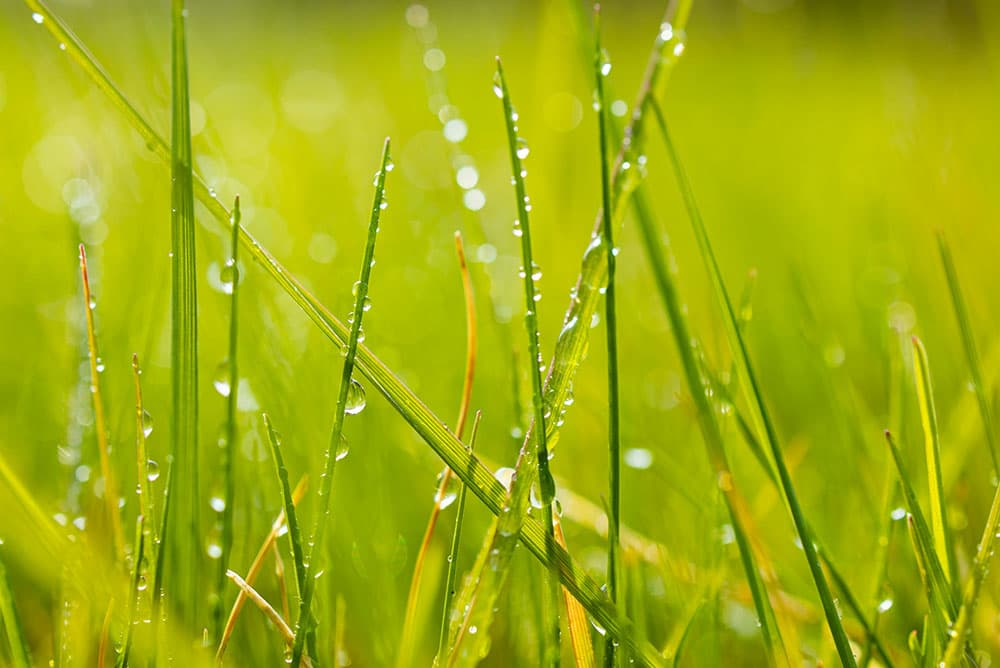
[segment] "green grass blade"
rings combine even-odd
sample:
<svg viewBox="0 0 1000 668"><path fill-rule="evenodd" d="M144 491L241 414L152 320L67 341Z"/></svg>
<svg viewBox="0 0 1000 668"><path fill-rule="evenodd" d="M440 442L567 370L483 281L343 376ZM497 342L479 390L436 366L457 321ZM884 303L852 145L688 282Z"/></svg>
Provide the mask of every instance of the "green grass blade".
<svg viewBox="0 0 1000 668"><path fill-rule="evenodd" d="M5 566L2 559L0 559L0 615L2 615L4 628L11 654L12 663L15 668L29 668L32 664L28 646L23 633L23 629L14 600Z"/></svg>
<svg viewBox="0 0 1000 668"><path fill-rule="evenodd" d="M91 292L85 247L79 244L79 256L84 302L88 355L91 383L90 387L94 414L94 425L100 466L105 488L103 494L108 521L112 534L112 547L115 558L121 560L124 556L124 538L118 501L119 497L115 474L110 461L110 449L103 397L101 377L104 365L99 356L95 331L94 310L96 303Z"/></svg>
<svg viewBox="0 0 1000 668"><path fill-rule="evenodd" d="M947 511L942 478L940 440L928 359L926 349L917 336L911 338L913 350L914 376L924 438L930 502L931 526L934 548L950 583L957 582L950 535L947 526Z"/></svg>
<svg viewBox="0 0 1000 668"><path fill-rule="evenodd" d="M815 546L791 480L776 433L765 405L734 310L717 263L691 187L670 136L665 119L656 100L651 98L650 103L662 134L689 216L707 272L711 279L718 304L722 311L727 337L737 365L738 376L753 409L751 415L758 423L758 433L765 435L778 475L781 489L803 548L840 660L846 666L855 666L855 659L838 611L817 554Z"/></svg>
<svg viewBox="0 0 1000 668"><path fill-rule="evenodd" d="M172 186L171 205L172 336L171 341L172 401L172 451L176 472L171 477L176 508L168 529L171 533L173 597L180 620L190 628L197 628L199 614L198 577L202 560L202 538L199 530L198 415L197 324L197 274L195 248L195 227L186 36L186 9L184 0L172 0L172 128L170 157Z"/></svg>
<svg viewBox="0 0 1000 668"><path fill-rule="evenodd" d="M938 654L938 649L947 631L948 621L943 614L942 606L937 604L935 588L929 575L927 551L918 533L914 516L908 513L907 518L907 525L918 569L919 575L928 603L929 610L923 631L923 645L921 653L922 657L932 657Z"/></svg>
<svg viewBox="0 0 1000 668"><path fill-rule="evenodd" d="M129 599L127 610L125 632L121 651L115 664L121 668L127 668L130 664L130 657L136 628L138 624L136 613L139 598L142 594L139 582L142 575L142 563L146 559L145 550L145 519L141 514L137 519L133 558L134 560L128 593Z"/></svg>
<svg viewBox="0 0 1000 668"><path fill-rule="evenodd" d="M980 358L967 309L950 249L942 231L937 236L939 250L963 344L985 432L995 472L1000 472L1000 460L992 406L984 379Z"/></svg>
<svg viewBox="0 0 1000 668"><path fill-rule="evenodd" d="M621 552L620 537L621 514L621 465L619 388L616 295L616 277L617 251L614 240L614 228L611 211L612 207L608 150L608 129L609 121L603 80L610 72L611 66L601 45L598 7L595 11L594 71L596 87L599 134L600 172L602 203L602 241L606 250L607 276L605 315L608 367L608 408L609 498L608 592L610 599L617 604L620 599L618 587ZM616 664L616 645L614 639L606 638L604 665L609 668Z"/></svg>
<svg viewBox="0 0 1000 668"><path fill-rule="evenodd" d="M304 588L304 553L299 525L288 474L281 451L281 445L268 415L264 412L263 419L278 480L293 558L293 572L297 598L301 599Z"/></svg>
<svg viewBox="0 0 1000 668"><path fill-rule="evenodd" d="M155 668L156 660L165 648L160 636L162 624L165 618L163 582L166 566L166 553L170 543L167 529L169 525L172 496L171 485L174 474L174 464L170 463L166 471L159 531L159 541L155 548L155 565L153 575L152 606L151 604L152 631L155 649L150 665Z"/></svg>
<svg viewBox="0 0 1000 668"><path fill-rule="evenodd" d="M213 613L214 637L217 644L224 627L225 615L224 592L227 579L226 572L229 568L233 541L233 522L235 503L235 475L234 471L239 378L238 371L238 303L239 281L238 255L241 214L239 196L236 196L231 213L230 255L223 270L224 284L230 286L230 313L227 367L228 374L226 399L225 442L222 449L223 505L221 520L220 556L217 561L216 588L217 597Z"/></svg>
<svg viewBox="0 0 1000 668"><path fill-rule="evenodd" d="M546 424L548 415L561 405L547 405L542 377L544 361L540 350L537 311L539 295L536 291L535 280L541 274L533 260L529 214L530 206L525 186L522 156L526 144L517 134L516 116L500 60L497 57L497 75L505 122L516 197L517 215L514 234L520 238L523 264L521 272L525 294L525 317L529 346L529 372L533 388L532 401L534 413L534 433L540 497L550 550L556 545L553 512L553 502L555 498L555 484L549 468L549 455ZM560 589L557 575L553 574L549 579L547 603L551 627L547 647L546 664L556 666L560 664Z"/></svg>
<svg viewBox="0 0 1000 668"><path fill-rule="evenodd" d="M443 422L376 356L362 344L357 347L357 368L385 397L410 426L461 479L492 513L499 514L505 506L505 489L488 469L445 427ZM599 294L597 287L603 280L606 262L603 252L585 254L574 298L567 313L563 330L557 343L546 386L551 405L563 405L587 346L590 317L596 312ZM41 16L43 25L64 48L69 58L78 64L140 135L154 154L169 165L170 153L167 144L132 105L74 33L41 0L25 0L26 5ZM599 585L560 547L554 555L564 586L613 637L617 637L643 665L659 665L662 659L650 644L636 640L631 632L631 625L606 598ZM349 335L348 328L335 317L242 226L239 239L251 257L314 323L333 344L344 349ZM676 45L676 40L663 39L659 30L640 95L645 96L659 79L664 63L663 50ZM528 517L521 531L521 539L530 552L541 561L548 563L544 526ZM195 194L215 219L228 226L230 214L201 178L195 177ZM643 129L633 118L628 133L630 145L638 143ZM622 160L617 161L614 173L615 180L623 179ZM624 210L616 199L614 221L618 222ZM557 431L554 420L547 426L551 431L550 442Z"/></svg>
<svg viewBox="0 0 1000 668"><path fill-rule="evenodd" d="M458 497L458 504L449 557L442 617L438 648L435 658L435 665L439 665L446 655L448 648L454 598L456 593L458 566L458 559L461 542L461 536L464 520L467 495L467 487L462 484ZM473 424L469 444L470 453L474 450L481 417L481 411L477 411Z"/></svg>
<svg viewBox="0 0 1000 668"><path fill-rule="evenodd" d="M948 623L955 619L958 608L944 570L934 546L934 540L932 532L920 507L913 485L893 436L887 429L885 435L898 475L909 513L913 516L914 534L919 545L930 585L932 597L928 602L931 606L943 606Z"/></svg>
<svg viewBox="0 0 1000 668"><path fill-rule="evenodd" d="M343 367L334 421L329 445L325 454L325 468L319 491L320 507L315 526L311 535L309 553L306 557L300 606L296 624L295 637L291 665L297 668L302 658L304 637L308 631L308 623L315 586L315 578L311 576L315 568L315 558L330 520L330 506L335 463L340 456L344 422L348 409L348 398L354 387L353 373L358 351L363 316L367 309L369 285L374 259L374 252L381 214L385 204L385 189L386 175L392 168L389 151L390 143L388 137L383 144L379 170L376 174L375 192L368 229L368 236L362 263L359 280L355 285L355 299ZM352 408L351 413L358 412Z"/></svg>
<svg viewBox="0 0 1000 668"><path fill-rule="evenodd" d="M147 445L147 439L152 430L152 423L151 418L144 408L140 378L142 372L139 364L138 355L133 353L132 362L136 411L136 458L137 492L139 499L139 511L146 521L151 530L152 541L154 546L158 540L154 515L154 508L151 483L159 476L158 468L154 469L148 456Z"/></svg>

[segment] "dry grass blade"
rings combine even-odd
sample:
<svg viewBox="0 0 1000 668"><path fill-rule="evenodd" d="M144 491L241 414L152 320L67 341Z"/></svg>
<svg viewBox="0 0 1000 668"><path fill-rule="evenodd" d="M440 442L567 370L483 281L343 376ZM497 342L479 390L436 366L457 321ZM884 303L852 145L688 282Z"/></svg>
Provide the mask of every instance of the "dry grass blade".
<svg viewBox="0 0 1000 668"><path fill-rule="evenodd" d="M226 574L239 588L265 615L275 626L281 634L286 645L290 648L294 641L294 634L289 626L277 611L249 584L234 571L230 570Z"/></svg>
<svg viewBox="0 0 1000 668"><path fill-rule="evenodd" d="M567 591L563 589L564 600L567 611L567 622L575 664L577 668L596 668L596 661L590 631L591 627L585 610L575 598ZM564 549L568 549L560 522L556 520L555 525L556 540Z"/></svg>
<svg viewBox="0 0 1000 668"><path fill-rule="evenodd" d="M112 531L112 541L113 553L118 560L124 557L124 539L118 500L118 493L115 477L110 461L110 451L104 406L101 388L101 374L104 369L104 364L98 353L93 312L97 304L91 291L85 247L79 244L79 258L86 318L87 341L91 383L90 388L94 413L94 426L104 487L103 495L109 525Z"/></svg>

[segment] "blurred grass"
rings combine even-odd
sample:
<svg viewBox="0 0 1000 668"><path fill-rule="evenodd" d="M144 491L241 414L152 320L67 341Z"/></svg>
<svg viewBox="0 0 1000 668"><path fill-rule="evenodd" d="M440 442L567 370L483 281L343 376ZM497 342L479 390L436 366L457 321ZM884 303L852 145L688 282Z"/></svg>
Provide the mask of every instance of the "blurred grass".
<svg viewBox="0 0 1000 668"><path fill-rule="evenodd" d="M686 47L663 102L728 284L738 286L750 266L760 272L748 341L807 516L856 591L869 591L888 458L878 430L889 422L890 356L904 356L889 325L918 334L934 353L934 379L949 516L960 555L972 555L991 498L989 457L932 231L946 229L980 347L988 392L995 391L999 297L993 288L1000 208L995 192L1000 14L989 2L900 7L890 3L795 4L772 14L721 1L695 4ZM563 2L431 6L451 102L461 108L469 132L461 150L475 160L486 205L478 214L464 209L439 122L427 108L423 47L405 20L406 3L340 7L260 5L238 12L230 2L193 8L189 26L194 164L224 200L242 195L244 223L337 314L347 315L370 202L371 153L386 134L394 136L396 164L389 211L394 231L382 240L365 341L439 414L449 415L461 391L464 336L461 287L455 280L450 244L455 228L467 229L479 302L481 355L472 405L485 409L478 450L505 465L514 459L511 345L521 346L517 240L510 235L509 167L490 83L495 53L517 81L522 132L531 138L529 168L535 259L542 268L541 345L550 352L600 198L591 81ZM0 6L0 139L0 281L9 286L0 313L10 325L0 336L0 450L49 513L88 517L87 534L108 535L93 508L96 459L74 250L81 240L89 247L111 439L123 489L133 488L131 352L144 359L144 403L156 425L147 443L152 459L165 462L169 416L169 180L132 130L15 2ZM624 523L663 543L672 562L709 565L720 539L714 485L634 225L628 222L618 239ZM356 665L389 663L439 462L384 402L371 393L334 495L339 512L330 533L330 587L345 598L345 644ZM265 406L282 427L291 471L320 471L338 354L255 266L241 272L242 361L240 495L232 564L248 565L277 508L271 465L258 414ZM169 8L67 0L53 3L162 134L169 126ZM578 379L552 469L575 491L595 501L606 490L604 346L594 345ZM713 363L725 368L725 338L677 192L671 190L667 155L650 143L648 189L672 240L691 321ZM40 564L29 519L6 513L0 521L14 593L34 657L48 656L59 573ZM214 288L228 252L228 235L198 208L200 394L210 398L212 371L228 350L228 296ZM786 590L812 601L810 574L793 543L780 502L742 448L731 450L759 526ZM602 37L614 61L614 91L635 91L662 6L605 6ZM720 641L729 662L759 660L760 639L740 632L748 602L725 602L722 631L697 617L684 641L688 657ZM879 626L896 649L919 623L922 592L903 540L888 573L896 601ZM661 641L702 585L647 572L647 631ZM235 633L231 656L280 656L257 614L249 614ZM593 532L563 521L568 541L580 561L603 574L604 544ZM488 518L480 504L470 503L462 561L470 564ZM986 580L977 629L987 651L998 599L995 582ZM497 627L490 663L518 654L516 619ZM204 400L200 440L213 444L224 418L223 402ZM906 396L901 443L920 443L918 406ZM652 453L650 468L628 467L630 448ZM811 616L803 636L818 646L822 620ZM743 582L730 545L726 565L734 583ZM205 458L205 485L220 484ZM429 636L420 649L429 660L436 646ZM918 447L904 453L917 473Z"/></svg>

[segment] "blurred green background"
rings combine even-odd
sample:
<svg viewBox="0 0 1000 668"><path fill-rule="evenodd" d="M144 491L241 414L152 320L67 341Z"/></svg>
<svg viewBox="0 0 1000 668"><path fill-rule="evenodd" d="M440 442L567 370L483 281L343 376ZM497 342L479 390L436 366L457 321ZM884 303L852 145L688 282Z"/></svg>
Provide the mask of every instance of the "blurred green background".
<svg viewBox="0 0 1000 668"><path fill-rule="evenodd" d="M865 604L894 599L882 625L887 643L899 650L923 614L920 588L902 529L890 552L890 592L872 590L887 460L880 430L888 424L892 364L911 365L899 334L919 334L928 347L942 429L951 518L966 557L975 548L991 494L988 458L932 232L943 229L953 247L991 385L1000 369L997 170L1000 151L1000 8L993 1L811 2L804 0L698 0L663 103L730 287L738 295L750 268L758 270L749 340L807 514ZM512 465L523 411L511 394L517 382L527 395L518 248L510 231L514 204L500 106L491 89L495 55L501 54L531 152L527 164L536 260L542 268L542 345L549 356L600 202L596 116L577 16L567 2L277 3L192 3L189 24L194 165L225 203L239 193L248 229L333 312L346 318L359 265L381 139L391 135L396 169L391 173L365 330L368 344L445 422L453 421L461 387L465 337L461 288L451 235L463 229L477 292L480 358L472 406L485 412L478 449L493 461ZM169 175L133 130L20 3L0 2L0 284L0 449L40 503L63 523L82 517L93 541L104 536L94 492L97 469L76 245L85 242L90 256L112 442L125 490L131 489L133 420L130 355L143 360L146 405L156 422L149 448L163 462L169 419ZM736 558L664 316L633 223L625 221L619 261L623 395L624 521L661 545L662 564L641 567L645 627L660 645L721 555L729 574L718 623L695 623L689 655L750 666L762 660ZM394 661L409 580L441 462L373 390L368 409L349 424L350 455L338 469L323 610L345 597L347 646L355 666ZM241 285L241 429L235 570L245 569L280 505L259 416L266 409L282 433L292 475L320 471L340 373L339 354L258 267L246 266ZM53 0L52 4L161 135L169 135L169 7L165 4ZM218 280L228 234L199 207L198 249L204 512L218 479L214 447L225 403L212 389L213 371L226 354L228 303ZM597 328L552 465L560 483L596 503L606 493L606 391L603 329ZM717 368L729 366L724 336L662 145L654 134L648 141L648 189L675 254L692 324ZM801 634L811 656L830 653L809 574L782 504L730 429L734 467L786 591L806 602ZM3 512L0 531L36 660L49 657L57 624L59 565L37 552L32 525L17 512ZM628 114L664 8L655 2L608 2L603 19L618 124ZM230 654L261 666L279 660L280 647L256 611L246 611ZM503 603L489 666L531 661L516 601ZM570 551L602 578L604 545L591 523L566 521ZM983 650L1000 653L995 577L979 616ZM904 386L903 438L918 467L919 428L911 381ZM463 561L470 563L486 528L487 512L471 501ZM426 600L430 623L415 661L426 663L435 649L438 602ZM447 540L440 529L431 568L440 571ZM7 489L0 489L3 508L15 508ZM522 554L516 569L536 568Z"/></svg>

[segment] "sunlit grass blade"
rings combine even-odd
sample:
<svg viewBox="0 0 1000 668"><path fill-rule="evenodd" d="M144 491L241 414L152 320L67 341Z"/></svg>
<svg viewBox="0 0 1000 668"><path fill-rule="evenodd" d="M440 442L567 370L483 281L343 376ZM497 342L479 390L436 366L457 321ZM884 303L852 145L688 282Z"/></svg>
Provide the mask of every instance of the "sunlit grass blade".
<svg viewBox="0 0 1000 668"><path fill-rule="evenodd" d="M286 524L286 515L283 509L272 524L271 529L258 551L247 572L245 581L252 586L263 567L266 556L275 546L280 533ZM241 589L232 607L219 643L215 658L216 664L220 664L233 632L239 615L246 601L247 594ZM303 476L291 494L292 505L297 505L304 496L308 482L308 476Z"/></svg>
<svg viewBox="0 0 1000 668"><path fill-rule="evenodd" d="M147 450L147 439L152 430L152 419L144 407L140 378L142 373L137 354L133 354L132 362L136 412L136 463L137 489L139 500L139 510L150 530L154 550L158 539L158 533L155 521L151 482L159 477L158 464L154 469Z"/></svg>
<svg viewBox="0 0 1000 668"><path fill-rule="evenodd" d="M950 536L947 526L947 511L942 480L940 440L928 359L926 349L918 337L911 338L913 350L914 376L924 438L930 502L931 527L935 550L950 583L956 583L955 568Z"/></svg>
<svg viewBox="0 0 1000 668"><path fill-rule="evenodd" d="M967 308L950 249L943 232L938 232L937 237L939 252L947 280L953 306L958 324L981 417L983 421L984 430L995 472L1000 472L1000 459L992 405L984 378L979 353Z"/></svg>
<svg viewBox="0 0 1000 668"><path fill-rule="evenodd" d="M526 191L522 159L527 156L527 142L518 135L517 119L500 59L497 57L497 79L506 129L516 200L517 220L514 233L521 240L522 262L521 274L525 296L525 325L527 329L529 356L529 373L533 387L532 401L535 427L534 432L540 502L550 547L555 545L554 516L555 483L549 468L549 453L546 423L553 410L562 410L560 405L547 405L542 374L545 368L540 346L537 310L540 297L535 284L541 273L533 259L529 213L530 208L529 199ZM546 665L557 666L560 662L560 590L557 573L552 573L548 579L547 613L551 627L546 647Z"/></svg>
<svg viewBox="0 0 1000 668"><path fill-rule="evenodd" d="M94 312L96 301L91 291L85 247L79 244L79 258L82 283L87 337L88 355L91 381L90 388L94 413L94 425L101 472L104 483L103 497L105 501L107 519L112 535L112 547L115 558L122 559L124 554L124 541L115 474L110 461L110 449L101 384L101 375L104 370L104 363L99 355L95 331Z"/></svg>
<svg viewBox="0 0 1000 668"><path fill-rule="evenodd" d="M144 529L145 519L141 514L137 519L134 545L133 564L128 593L129 601L127 608L124 637L121 645L121 649L116 665L122 668L129 666L135 631L138 624L137 615L138 602L144 588L140 586L140 578L145 577L142 572L143 564L146 558L145 551L145 533Z"/></svg>
<svg viewBox="0 0 1000 668"><path fill-rule="evenodd" d="M293 558L293 572L297 599L301 598L304 587L304 555L301 534L288 474L281 451L281 444L269 418L265 412L263 419L279 485L283 506L283 511L288 527L288 532Z"/></svg>
<svg viewBox="0 0 1000 668"><path fill-rule="evenodd" d="M113 619L114 607L115 603L113 598L109 602L102 625L100 639L100 644L98 650L98 664L101 668L106 667L108 642L110 640L111 624Z"/></svg>
<svg viewBox="0 0 1000 668"><path fill-rule="evenodd" d="M202 557L202 537L199 530L198 411L197 326L197 276L195 242L195 227L186 34L187 11L184 0L172 0L171 70L172 74L171 137L170 161L171 167L171 270L172 274L171 323L172 418L171 449L176 470L170 480L175 508L167 528L171 536L172 564L171 569L173 601L181 621L191 628L196 628L200 610L198 603L198 579Z"/></svg>
<svg viewBox="0 0 1000 668"><path fill-rule="evenodd" d="M914 516L908 513L907 518L908 533L910 537L920 578L928 604L928 611L923 629L920 651L921 664L925 665L930 658L937 655L947 629L948 621L943 614L943 607L937 604L935 589L929 576L926 546L919 537Z"/></svg>
<svg viewBox="0 0 1000 668"><path fill-rule="evenodd" d="M410 584L397 664L400 668L412 659L413 644L418 601L424 565L438 519L443 508L454 500L448 491L452 480L452 470L446 466L440 476L440 481L435 495L430 517L419 549ZM466 345L465 368L462 392L454 432L458 439L462 439L471 399L477 352L477 323L475 311L475 300L461 233L455 232L455 240L465 302L466 324ZM447 627L445 623L437 656L441 656L442 647L447 639ZM459 532L462 512L456 518L455 533ZM448 565L449 574L456 566L454 558ZM448 608L448 593L452 592L450 585L446 592L446 612Z"/></svg>
<svg viewBox="0 0 1000 668"><path fill-rule="evenodd" d="M621 547L619 538L621 521L621 469L619 387L616 300L616 278L617 250L615 246L608 150L609 137L607 127L609 123L603 79L610 73L611 65L601 45L598 5L595 9L594 69L596 90L596 105L598 114L602 221L601 227L602 241L606 252L607 278L605 297L605 320L608 366L607 374L608 384L609 530L608 561L608 593L611 600L617 604L620 599L618 588ZM616 663L616 641L606 637L604 665L609 668Z"/></svg>
<svg viewBox="0 0 1000 668"><path fill-rule="evenodd" d="M920 507L912 482L894 438L887 429L884 434L896 467L907 508L913 519L913 534L920 549L920 553L927 576L931 598L928 603L932 608L936 606L942 609L948 623L955 619L958 607L952 593L953 592L935 548L933 534Z"/></svg>
<svg viewBox="0 0 1000 668"><path fill-rule="evenodd" d="M357 367L385 397L410 426L461 479L492 513L499 514L505 505L505 491L489 469L467 452L463 444L449 432L440 419L379 359L364 344L357 347ZM601 251L585 255L577 285L577 292L566 314L564 328L556 347L546 387L552 398L551 405L562 405L567 398L572 380L584 356L590 329L579 324L589 322L597 307L599 293L596 286L603 280L606 259ZM169 165L171 159L168 145L137 111L75 34L41 0L25 0L25 4L42 18L42 23L73 62L77 63L140 135L154 154ZM607 600L596 583L559 547L555 555L563 583L612 637L618 637L645 665L658 665L661 659L649 644L637 641L631 634L628 623ZM335 317L242 226L239 237L250 255L332 343L342 349L347 345L349 329ZM676 38L680 31L672 30L668 37L662 28L657 34L639 98L649 95L664 68L663 52L680 44ZM544 526L529 517L522 526L520 538L535 557L544 562L549 561ZM228 226L230 214L201 178L195 178L195 194L214 218ZM631 146L636 146L642 134L642 126L632 119L627 133ZM622 161L618 160L614 172L615 180L623 179ZM623 212L620 201L616 199L614 221L618 222ZM554 436L558 430L553 421L548 426Z"/></svg>
<svg viewBox="0 0 1000 668"><path fill-rule="evenodd" d="M32 664L28 647L13 596L6 568L1 558L0 561L0 614L2 614L4 628L10 651L12 661L14 668L29 668Z"/></svg>
<svg viewBox="0 0 1000 668"><path fill-rule="evenodd" d="M448 649L449 636L453 614L453 605L456 593L458 569L458 559L467 498L467 487L463 484L458 494L458 503L449 556L444 599L438 649L435 656L435 665L440 665L444 658ZM473 424L469 445L470 453L474 450L481 417L481 411L477 411Z"/></svg>
<svg viewBox="0 0 1000 668"><path fill-rule="evenodd" d="M358 350L363 317L368 308L368 294L376 241L382 211L385 207L385 189L386 175L392 168L389 139L386 137L382 150L380 166L375 179L375 191L368 228L368 234L359 279L354 288L354 306L350 321L351 327L348 337L330 442L325 454L325 467L319 490L320 507L309 543L309 552L305 559L300 605L295 630L295 640L291 662L293 668L297 667L301 660L304 640L307 633L313 594L315 587L315 558L321 545L326 527L330 520L330 507L333 477L337 459L341 457L341 441L343 437L343 425L348 409L353 413L358 412L363 405L348 406L349 395L364 392L353 378L354 368ZM357 397L352 401L357 402L361 397Z"/></svg>
<svg viewBox="0 0 1000 668"><path fill-rule="evenodd" d="M656 100L651 98L649 102L657 121L673 167L706 270L710 277L718 304L721 309L727 337L735 359L739 378L752 408L751 415L757 423L757 431L766 439L780 483L780 488L787 505L804 552L841 662L846 666L855 666L855 659L837 608L818 557L814 543L792 483L776 433L768 412L733 308L688 179L670 136L664 116Z"/></svg>
<svg viewBox="0 0 1000 668"><path fill-rule="evenodd" d="M174 463L169 463L166 472L159 529L158 534L159 540L155 550L155 567L153 572L152 608L152 632L155 647L152 661L150 665L155 668L156 661L166 646L162 634L165 617L163 584L166 567L166 552L171 543L167 530L170 520L172 500L171 484L174 476Z"/></svg>
<svg viewBox="0 0 1000 668"><path fill-rule="evenodd" d="M226 399L225 440L222 450L223 507L221 515L221 529L220 554L217 563L216 593L217 597L213 612L214 636L217 643L223 630L226 572L229 568L233 539L233 521L235 505L235 475L234 471L239 378L238 371L238 310L239 274L238 261L239 233L241 217L239 196L236 196L231 213L230 255L222 271L222 282L230 291L230 315L228 343Z"/></svg>
<svg viewBox="0 0 1000 668"><path fill-rule="evenodd" d="M593 645L591 641L591 626L587 618L586 612L582 605L564 589L564 599L567 615L567 624L576 668L596 668L596 662ZM566 543L564 534L561 527L561 523L558 519L555 524L556 540L564 549L568 549Z"/></svg>

